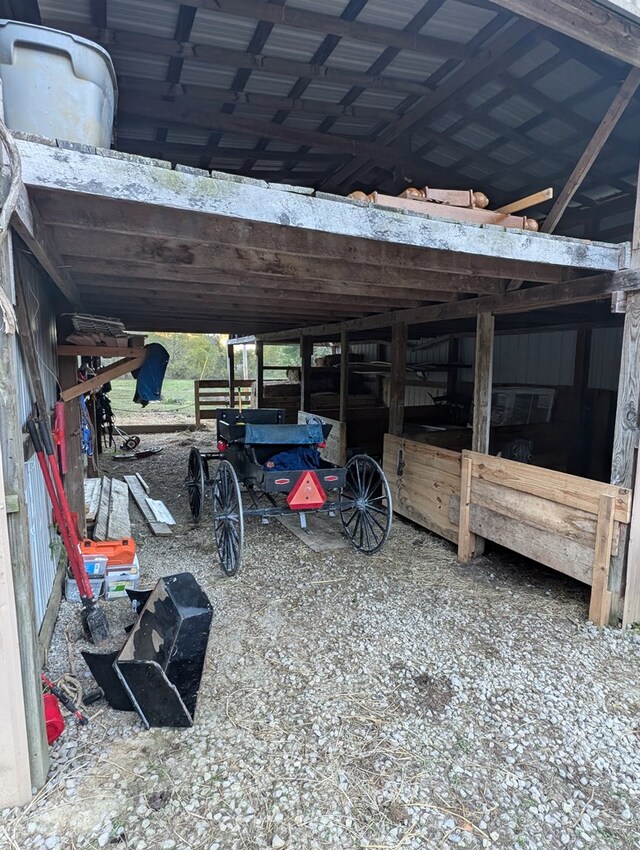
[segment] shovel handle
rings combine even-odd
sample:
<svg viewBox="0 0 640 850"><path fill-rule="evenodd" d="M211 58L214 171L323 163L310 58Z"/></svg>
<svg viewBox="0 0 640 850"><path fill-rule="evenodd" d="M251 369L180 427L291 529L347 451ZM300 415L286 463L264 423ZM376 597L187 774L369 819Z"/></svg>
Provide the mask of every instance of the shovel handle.
<svg viewBox="0 0 640 850"><path fill-rule="evenodd" d="M43 448L39 433L35 423L32 419L28 419L26 425L35 450L36 454L43 454Z"/></svg>
<svg viewBox="0 0 640 850"><path fill-rule="evenodd" d="M40 435L46 435L44 423L40 422L40 434L34 420L27 420L27 427L34 445L43 476L46 488L52 504L54 519L58 527L67 553L73 576L77 583L82 602L85 606L94 604L94 598L90 582L84 567L84 562L80 554L78 536L70 512L59 471L54 457L49 464L44 453Z"/></svg>
<svg viewBox="0 0 640 850"><path fill-rule="evenodd" d="M42 440L46 454L50 457L55 456L55 451L50 431L44 420L40 419L38 423Z"/></svg>

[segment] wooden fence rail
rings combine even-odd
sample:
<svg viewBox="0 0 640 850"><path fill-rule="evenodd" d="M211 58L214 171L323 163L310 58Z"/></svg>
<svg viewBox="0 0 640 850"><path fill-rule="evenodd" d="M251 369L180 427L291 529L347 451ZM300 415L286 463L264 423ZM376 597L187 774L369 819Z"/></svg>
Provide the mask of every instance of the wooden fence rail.
<svg viewBox="0 0 640 850"><path fill-rule="evenodd" d="M415 441L385 435L384 468L392 490L395 511L457 544L459 561L466 562L475 556L484 538L592 586L589 619L597 625L608 625L612 598L607 586L611 558L617 554L623 526L631 521L632 490L472 451L453 452ZM640 583L633 568L629 572L626 601L628 623L640 608L635 596L640 593Z"/></svg>
<svg viewBox="0 0 640 850"><path fill-rule="evenodd" d="M194 380L195 420L198 427L203 419L215 419L215 409L233 407L247 407L251 405L254 380L235 380L234 399L231 401L228 381L215 379Z"/></svg>

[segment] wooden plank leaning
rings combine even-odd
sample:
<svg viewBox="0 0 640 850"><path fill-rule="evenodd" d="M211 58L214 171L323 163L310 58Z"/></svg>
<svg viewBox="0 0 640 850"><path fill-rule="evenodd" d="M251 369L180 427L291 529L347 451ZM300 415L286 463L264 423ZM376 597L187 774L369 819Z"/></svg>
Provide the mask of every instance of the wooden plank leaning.
<svg viewBox="0 0 640 850"><path fill-rule="evenodd" d="M460 516L458 547L458 560L466 564L474 557L476 545L476 537L470 530L470 517L471 491L473 472L473 460L467 452L463 452L461 464L461 481Z"/></svg>
<svg viewBox="0 0 640 850"><path fill-rule="evenodd" d="M597 626L608 626L611 606L611 594L608 588L608 582L614 527L615 501L610 495L602 495L600 499L593 564L592 585L589 613L589 619Z"/></svg>

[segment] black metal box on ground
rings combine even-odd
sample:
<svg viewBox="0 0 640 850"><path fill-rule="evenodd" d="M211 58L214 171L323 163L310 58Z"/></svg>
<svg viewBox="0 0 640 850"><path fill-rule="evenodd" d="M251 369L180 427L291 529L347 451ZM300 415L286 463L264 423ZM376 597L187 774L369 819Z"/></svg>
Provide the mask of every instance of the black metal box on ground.
<svg viewBox="0 0 640 850"><path fill-rule="evenodd" d="M205 658L212 616L212 608L205 593L190 573L182 573L161 579L149 594L121 650L116 653L103 654L83 652L83 656L111 706L121 710L136 710L147 727L187 727L192 725Z"/></svg>

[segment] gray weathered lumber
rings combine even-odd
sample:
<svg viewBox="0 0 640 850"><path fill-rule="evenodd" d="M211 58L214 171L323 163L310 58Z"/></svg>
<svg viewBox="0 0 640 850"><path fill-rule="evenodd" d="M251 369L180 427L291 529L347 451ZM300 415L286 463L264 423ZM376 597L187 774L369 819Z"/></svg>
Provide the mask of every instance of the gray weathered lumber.
<svg viewBox="0 0 640 850"><path fill-rule="evenodd" d="M634 463L634 453L637 449L640 430L640 291L627 294L619 380L612 460L611 483L628 488L633 485ZM609 588L612 594L611 609L614 614L622 614L622 598L625 592L624 584L625 563L626 559L627 529L622 529L620 551L612 560L609 576Z"/></svg>
<svg viewBox="0 0 640 850"><path fill-rule="evenodd" d="M108 530L108 540L114 540L131 536L131 529L129 511L129 492L127 484L119 479L113 478L111 481L109 505Z"/></svg>
<svg viewBox="0 0 640 850"><path fill-rule="evenodd" d="M111 501L111 492L112 480L105 476L102 480L102 485L100 493L100 498L96 515L93 533L93 539L97 541L104 541L108 539L109 521L109 516Z"/></svg>
<svg viewBox="0 0 640 850"><path fill-rule="evenodd" d="M637 21L603 8L602 3L591 0L522 0L492 0L495 4L516 14L562 33L625 62L640 67L640 25Z"/></svg>
<svg viewBox="0 0 640 850"><path fill-rule="evenodd" d="M176 524L175 520L165 504L160 500L155 500L147 497L147 502L157 522L165 523L170 526Z"/></svg>
<svg viewBox="0 0 640 850"><path fill-rule="evenodd" d="M95 521L100 501L102 485L102 478L92 478L90 479L85 479L84 485L85 497L85 515L87 524Z"/></svg>
<svg viewBox="0 0 640 850"><path fill-rule="evenodd" d="M619 269L625 260L625 246L591 242L501 228L465 224L375 207L347 204L340 201L275 191L261 187L197 176L124 162L22 141L17 141L22 160L24 183L32 188L45 187L69 194L80 193L112 199L185 210L225 219L257 221L273 224L276 228L289 227L317 230L344 236L360 237L438 250L603 271Z"/></svg>
<svg viewBox="0 0 640 850"><path fill-rule="evenodd" d="M482 312L501 313L518 313L568 304L598 300L615 291L632 291L640 289L640 270L629 269L615 273L596 275L565 282L505 293L500 295L472 298L448 304L441 304L409 310L398 310L372 316L336 323L310 326L295 330L258 334L265 343L292 339L299 335L309 334L318 337L339 336L341 330L358 331L389 327L396 321L405 321L408 325L475 317Z"/></svg>
<svg viewBox="0 0 640 850"><path fill-rule="evenodd" d="M153 512L148 503L148 497L138 478L134 475L125 475L124 477L133 498L148 524L153 534L157 536L172 536L172 531L166 523L157 521Z"/></svg>

